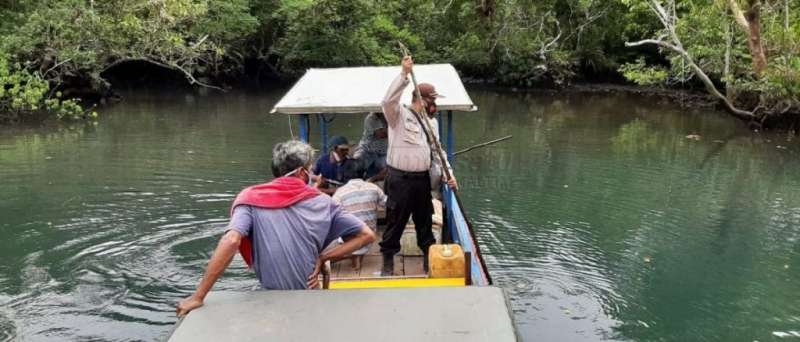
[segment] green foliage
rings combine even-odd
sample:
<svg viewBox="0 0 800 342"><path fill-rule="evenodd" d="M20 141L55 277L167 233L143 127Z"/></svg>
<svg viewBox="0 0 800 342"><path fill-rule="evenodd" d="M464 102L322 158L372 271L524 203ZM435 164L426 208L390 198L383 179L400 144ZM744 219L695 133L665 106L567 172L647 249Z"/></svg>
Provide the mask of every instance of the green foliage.
<svg viewBox="0 0 800 342"><path fill-rule="evenodd" d="M645 65L644 59L640 58L634 63L626 63L619 68L619 72L628 80L640 85L645 86L659 85L665 83L669 75L668 71L658 66L649 66Z"/></svg>
<svg viewBox="0 0 800 342"><path fill-rule="evenodd" d="M278 9L278 16L285 26L285 34L276 42L274 50L280 57L279 69L290 76L297 76L310 67L322 67L393 64L397 62L397 41L402 41L411 46L419 45L419 39L407 31L397 27L390 18L381 13L377 3L370 0L321 0L319 1L283 1Z"/></svg>
<svg viewBox="0 0 800 342"><path fill-rule="evenodd" d="M564 85L586 76L618 73L638 85L667 84L671 81L692 82L692 76L681 57L665 50L625 48L624 42L659 36L664 30L644 0L295 0L19 0L0 4L0 53L5 56L7 73L14 73L20 81L8 83L1 89L4 101L0 111L8 113L47 111L56 117L71 118L83 116L76 101L47 95L55 89L88 88L103 96L113 87L104 76L112 68L133 61L150 63L183 74L191 84L219 85L219 80L243 72L245 64L253 62L281 78L295 78L308 68L368 65L393 65L399 62L398 40L410 47L418 63L452 63L466 76L514 86ZM676 29L690 55L713 79L723 81L730 93L766 100L766 106L797 106L797 59L800 54L800 2L792 0L787 13L782 1L762 1L762 34L769 61L768 70L759 78L752 71L745 33L733 22L725 0L677 1ZM731 58L726 68L726 50Z"/></svg>
<svg viewBox="0 0 800 342"><path fill-rule="evenodd" d="M188 78L229 74L241 68L246 58L254 58L272 67L280 76L295 77L310 67L395 64L398 59L397 40L412 48L418 63L450 61L470 76L495 80L502 83L530 86L543 81L555 84L567 84L578 75L581 66L597 72L615 69L620 60L628 60L628 52L614 53L621 45L618 35L647 30L647 21L631 24L616 20L612 14L627 13L627 8L621 1L565 0L506 0L479 2L472 0L341 0L280 0L264 1L232 0L115 0L88 2L84 0L28 0L10 12L8 25L0 24L0 30L12 32L0 47L28 68L42 71L58 65L44 76L50 82L61 84L79 76L100 92L110 87L101 75L108 67L127 60L145 61L184 72Z"/></svg>
<svg viewBox="0 0 800 342"><path fill-rule="evenodd" d="M628 13L627 8L621 1L563 0L508 0L477 2L473 0L449 0L445 1L415 0L404 1L390 0L284 0L253 3L252 12L259 22L257 37L251 40L258 59L263 61L282 77L296 77L310 67L396 64L399 58L396 41L401 41L410 47L418 63L451 62L468 76L493 80L505 84L531 86L544 82L559 85L567 84L577 76L582 68L596 72L615 70L620 63L631 59L630 53L623 48L618 36L642 31L651 32L649 21L643 20L630 28L610 14Z"/></svg>
<svg viewBox="0 0 800 342"><path fill-rule="evenodd" d="M37 74L32 73L17 64L10 63L7 58L0 55L0 122L22 120L28 117L45 111L55 114L58 118L77 119L84 117L83 109L78 105L77 100L59 100L60 93L56 93L56 97L49 97L50 85ZM97 117L97 113L92 113L90 117Z"/></svg>
<svg viewBox="0 0 800 342"><path fill-rule="evenodd" d="M800 68L800 0L759 1L761 43L767 53L767 68L760 76L754 70L751 54L748 47L748 33L734 21L728 1L700 0L696 1L676 1L675 12L678 18L675 22L675 30L687 52L709 77L722 82L726 88L724 92L734 102L747 109L759 108L765 113L800 112L800 86L798 79ZM670 68L666 76L659 68L654 69L641 62L626 65L619 69L626 78L638 84L645 84L662 79L668 79L691 83L694 76L683 57L668 49L659 50L669 62ZM632 12L649 9L646 5L647 0L623 0ZM652 36L667 37L667 32L661 26L658 31L634 39L648 38ZM651 22L659 23L651 11ZM740 6L746 6L745 2L739 0Z"/></svg>
<svg viewBox="0 0 800 342"><path fill-rule="evenodd" d="M192 83L198 83L197 76L214 76L230 71L227 66L243 64L242 54L232 53L258 25L257 20L249 14L249 0L208 0L204 1L182 0L118 0L96 1L72 0L27 0L20 3L10 16L7 11L0 15L13 19L0 24L0 32L7 32L0 44L0 52L9 56L10 61L19 65L31 75L57 88L88 84L91 89L100 94L108 93L110 86L101 74L110 68L128 61L144 61L183 73ZM57 105L44 106L46 110L61 118L75 118L78 105L73 101L59 101Z"/></svg>
<svg viewBox="0 0 800 342"><path fill-rule="evenodd" d="M764 104L774 106L776 110L785 110L800 106L800 57L795 57L788 59L782 57L778 57L771 61L772 65L761 78L756 80L746 79L737 79L731 86L736 93L756 93L761 95Z"/></svg>

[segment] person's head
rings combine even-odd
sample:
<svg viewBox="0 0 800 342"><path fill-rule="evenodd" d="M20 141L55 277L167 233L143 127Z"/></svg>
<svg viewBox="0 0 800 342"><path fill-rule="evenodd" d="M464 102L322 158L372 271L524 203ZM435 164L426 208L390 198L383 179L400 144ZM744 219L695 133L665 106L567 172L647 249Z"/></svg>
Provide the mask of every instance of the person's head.
<svg viewBox="0 0 800 342"><path fill-rule="evenodd" d="M345 137L341 136L335 136L330 139L329 143L329 147L331 151L336 153L340 160L344 160L348 156L350 151L350 147L348 141Z"/></svg>
<svg viewBox="0 0 800 342"><path fill-rule="evenodd" d="M383 113L381 112L375 112L368 115L374 115L378 120L382 122L382 127L377 127L371 132L374 138L379 139L387 139L388 135L388 129L387 131L388 124Z"/></svg>
<svg viewBox="0 0 800 342"><path fill-rule="evenodd" d="M291 140L274 145L273 152L272 164L271 166L274 177L291 176L298 177L307 181L310 176L310 171L313 161L314 153L311 146L303 142L296 140Z"/></svg>
<svg viewBox="0 0 800 342"><path fill-rule="evenodd" d="M435 87L431 84L427 83L421 83L417 85L422 99L418 98L416 90L413 91L412 96L412 103L418 103L422 108L423 106L428 114L433 115L437 110L436 99L444 97L436 91Z"/></svg>
<svg viewBox="0 0 800 342"><path fill-rule="evenodd" d="M342 168L342 173L343 181L346 182L352 179L363 179L364 175L364 169L363 164L361 159L348 159L343 163Z"/></svg>

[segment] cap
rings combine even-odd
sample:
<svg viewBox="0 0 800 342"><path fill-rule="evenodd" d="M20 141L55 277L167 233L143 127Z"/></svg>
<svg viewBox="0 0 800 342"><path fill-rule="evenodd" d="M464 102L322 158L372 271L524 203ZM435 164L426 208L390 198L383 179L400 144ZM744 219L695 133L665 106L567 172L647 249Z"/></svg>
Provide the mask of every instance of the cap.
<svg viewBox="0 0 800 342"><path fill-rule="evenodd" d="M331 137L328 143L329 148L332 150L341 145L348 145L348 141L345 137L341 136L335 136Z"/></svg>
<svg viewBox="0 0 800 342"><path fill-rule="evenodd" d="M429 83L420 83L419 85L418 83L418 88L422 97L442 98L446 97L443 95L438 93L433 85Z"/></svg>

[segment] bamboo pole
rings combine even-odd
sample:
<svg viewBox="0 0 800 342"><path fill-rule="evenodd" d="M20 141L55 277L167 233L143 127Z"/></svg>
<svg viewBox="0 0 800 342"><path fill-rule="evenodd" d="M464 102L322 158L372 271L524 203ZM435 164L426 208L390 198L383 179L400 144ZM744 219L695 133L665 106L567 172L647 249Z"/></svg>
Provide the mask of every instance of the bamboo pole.
<svg viewBox="0 0 800 342"><path fill-rule="evenodd" d="M458 155L479 148L491 145L500 142L507 140L513 137L512 135L508 135L508 136L503 137L472 146L468 148L455 152L454 155Z"/></svg>

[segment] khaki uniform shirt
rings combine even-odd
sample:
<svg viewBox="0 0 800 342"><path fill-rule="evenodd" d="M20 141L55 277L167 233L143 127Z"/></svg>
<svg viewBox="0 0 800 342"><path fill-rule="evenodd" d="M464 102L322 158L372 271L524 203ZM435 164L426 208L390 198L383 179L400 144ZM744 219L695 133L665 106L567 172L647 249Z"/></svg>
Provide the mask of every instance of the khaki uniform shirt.
<svg viewBox="0 0 800 342"><path fill-rule="evenodd" d="M411 172L428 171L431 167L431 150L422 128L412 112L400 104L400 99L408 83L408 77L398 75L389 87L383 100L383 113L388 124L389 142L389 147L386 152L386 163L396 169Z"/></svg>
<svg viewBox="0 0 800 342"><path fill-rule="evenodd" d="M408 78L400 74L391 84L383 100L382 105L385 117L388 124L388 137L387 164L396 169L409 172L429 171L431 167L431 149L419 121L411 110L400 104L402 94L409 82ZM438 139L438 122L434 119L427 119L436 139Z"/></svg>

